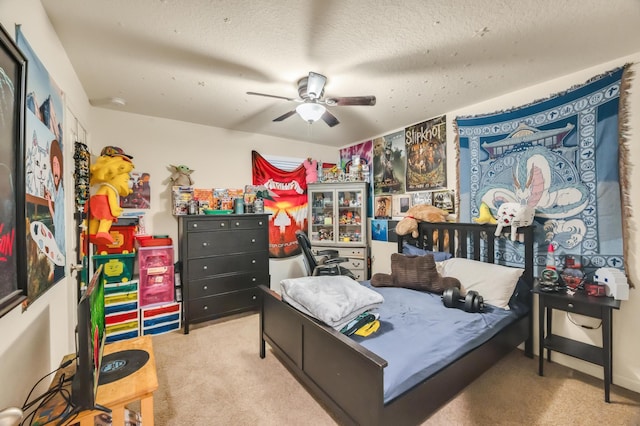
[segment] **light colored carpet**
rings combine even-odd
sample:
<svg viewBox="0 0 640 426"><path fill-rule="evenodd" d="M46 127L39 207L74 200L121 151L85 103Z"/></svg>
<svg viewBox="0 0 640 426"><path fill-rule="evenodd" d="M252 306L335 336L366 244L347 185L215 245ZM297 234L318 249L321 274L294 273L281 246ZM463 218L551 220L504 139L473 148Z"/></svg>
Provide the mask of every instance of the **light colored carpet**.
<svg viewBox="0 0 640 426"><path fill-rule="evenodd" d="M176 332L152 337L158 370L159 387L154 396L155 423L160 426L203 425L311 425L315 426L336 425L335 421L278 360L268 348L265 360L259 357L259 318L257 314L248 314L193 326L188 335ZM640 395L613 385L610 404L605 403L602 381L556 364L545 363L545 377L537 375L537 359L528 359L520 350L515 350L422 424L431 425L640 425Z"/></svg>

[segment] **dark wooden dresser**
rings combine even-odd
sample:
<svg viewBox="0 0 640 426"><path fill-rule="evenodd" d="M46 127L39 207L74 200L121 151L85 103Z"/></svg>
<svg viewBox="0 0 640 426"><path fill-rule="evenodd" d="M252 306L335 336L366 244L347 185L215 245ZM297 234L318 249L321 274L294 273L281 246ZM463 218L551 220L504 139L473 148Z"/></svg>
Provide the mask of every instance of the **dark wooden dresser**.
<svg viewBox="0 0 640 426"><path fill-rule="evenodd" d="M204 215L180 216L178 233L183 301L184 334L188 334L190 324L205 321L240 312L257 309L258 305L258 285L270 286L268 238L268 214L234 214L232 215Z"/></svg>

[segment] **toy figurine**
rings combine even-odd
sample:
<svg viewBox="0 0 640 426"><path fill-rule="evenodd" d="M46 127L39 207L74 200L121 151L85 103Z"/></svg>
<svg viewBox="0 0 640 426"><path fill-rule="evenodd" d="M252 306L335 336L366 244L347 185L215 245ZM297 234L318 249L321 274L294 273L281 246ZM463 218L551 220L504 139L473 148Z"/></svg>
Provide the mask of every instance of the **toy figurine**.
<svg viewBox="0 0 640 426"><path fill-rule="evenodd" d="M169 168L172 173L170 180L174 186L190 186L194 184L193 180L190 175L195 171L191 169L185 165L177 165L179 166L170 165Z"/></svg>
<svg viewBox="0 0 640 426"><path fill-rule="evenodd" d="M113 244L113 238L109 232L112 224L121 214L123 210L120 206L120 196L127 196L133 192L129 187L130 173L134 168L132 157L124 153L121 148L110 146L104 148L96 163L90 167L90 185L98 188L89 200L89 241L95 244Z"/></svg>
<svg viewBox="0 0 640 426"><path fill-rule="evenodd" d="M308 158L302 163L306 171L306 183L314 183L318 181L318 169L317 160L313 160L310 158Z"/></svg>

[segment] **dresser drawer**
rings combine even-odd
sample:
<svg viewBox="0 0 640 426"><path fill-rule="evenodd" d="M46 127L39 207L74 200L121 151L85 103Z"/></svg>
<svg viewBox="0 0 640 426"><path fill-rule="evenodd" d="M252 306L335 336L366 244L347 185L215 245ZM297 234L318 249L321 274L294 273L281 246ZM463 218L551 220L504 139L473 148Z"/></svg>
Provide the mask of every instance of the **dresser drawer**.
<svg viewBox="0 0 640 426"><path fill-rule="evenodd" d="M546 306L552 308L574 313L597 318L602 318L602 308L601 306L579 301L575 300L568 300L565 298L560 298L556 299L548 296L545 302Z"/></svg>
<svg viewBox="0 0 640 426"><path fill-rule="evenodd" d="M255 273L261 271L268 271L269 267L269 260L267 256L264 252L257 252L253 253L247 253L230 256L217 256L188 260L188 267L186 280L188 281L200 279L216 275L227 274L236 272L245 273Z"/></svg>
<svg viewBox="0 0 640 426"><path fill-rule="evenodd" d="M346 247L337 247L338 252L340 257L354 258L365 259L366 257L366 248L362 247L356 247L352 248Z"/></svg>
<svg viewBox="0 0 640 426"><path fill-rule="evenodd" d="M348 262L345 262L340 265L343 266L353 271L354 270L362 269L363 271L365 268L365 259L349 258Z"/></svg>
<svg viewBox="0 0 640 426"><path fill-rule="evenodd" d="M234 274L212 277L199 280L192 280L185 289L188 291L188 299L191 300L239 290L249 289L261 285L269 286L269 274L265 271L256 271L256 273L249 274L245 273L239 274Z"/></svg>
<svg viewBox="0 0 640 426"><path fill-rule="evenodd" d="M242 311L250 309L256 309L258 305L258 290L256 288L238 291L221 295L202 298L186 302L188 305L188 315L191 320L195 321L222 316L237 311Z"/></svg>
<svg viewBox="0 0 640 426"><path fill-rule="evenodd" d="M208 232L193 233L189 237L187 248L190 258L234 253L247 252L264 251L264 247L268 245L268 234L262 230L252 229L237 229L232 231L220 232L216 232L212 231Z"/></svg>
<svg viewBox="0 0 640 426"><path fill-rule="evenodd" d="M238 217L229 217L223 216L219 218L210 218L204 217L183 219L187 221L185 227L187 232L193 232L210 231L234 229L251 229L268 228L268 220L263 217L254 217L250 216Z"/></svg>
<svg viewBox="0 0 640 426"><path fill-rule="evenodd" d="M349 268L348 268L353 274L355 276L355 280L358 281L364 281L367 279L365 273L366 272L362 269L360 270L356 270Z"/></svg>
<svg viewBox="0 0 640 426"><path fill-rule="evenodd" d="M198 218L185 218L185 228L187 232L196 232L218 230L225 230L229 229L229 218L224 217L218 218L211 218L202 217Z"/></svg>

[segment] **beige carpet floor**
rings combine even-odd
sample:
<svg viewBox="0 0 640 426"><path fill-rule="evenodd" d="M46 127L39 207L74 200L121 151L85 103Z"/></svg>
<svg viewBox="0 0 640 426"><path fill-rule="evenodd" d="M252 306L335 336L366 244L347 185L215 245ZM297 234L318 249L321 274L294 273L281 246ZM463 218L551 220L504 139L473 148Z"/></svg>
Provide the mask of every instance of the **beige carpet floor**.
<svg viewBox="0 0 640 426"><path fill-rule="evenodd" d="M278 360L268 348L265 360L259 357L259 326L257 313L194 325L187 336L178 331L153 337L159 382L154 404L155 422L158 426L207 425L311 425L315 426L336 425L335 421ZM613 385L610 404L605 403L602 381L556 364L546 364L544 378L537 375L537 359L528 359L520 350L515 350L423 423L431 425L640 425L640 395Z"/></svg>

